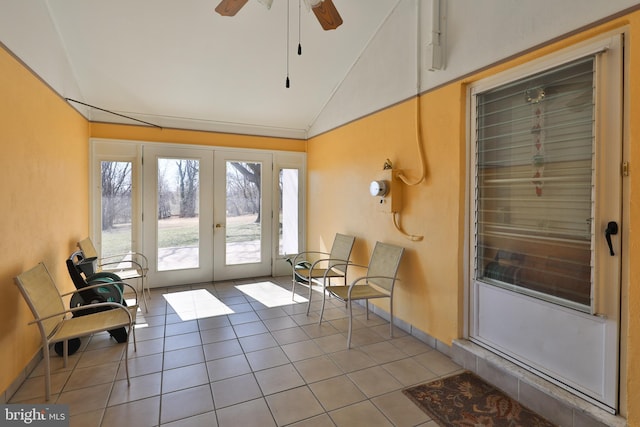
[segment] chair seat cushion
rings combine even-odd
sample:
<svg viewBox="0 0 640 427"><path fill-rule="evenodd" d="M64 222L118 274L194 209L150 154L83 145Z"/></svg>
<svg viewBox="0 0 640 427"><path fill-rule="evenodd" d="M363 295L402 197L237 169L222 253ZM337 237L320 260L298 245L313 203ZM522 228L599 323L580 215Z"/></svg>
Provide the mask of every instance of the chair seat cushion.
<svg viewBox="0 0 640 427"><path fill-rule="evenodd" d="M386 293L380 291L371 286L367 285L354 285L351 295L352 300L361 299L368 299L375 298L390 297L390 295ZM342 300L345 301L348 299L349 286L330 286L326 288L330 293Z"/></svg>
<svg viewBox="0 0 640 427"><path fill-rule="evenodd" d="M296 276L301 276L299 277L307 279L310 275L312 279L317 279L325 277L326 272L326 277L330 278L339 277L344 277L344 274L338 271L332 270L327 271L327 269L317 268L312 270L311 276L310 274L310 269L295 269Z"/></svg>

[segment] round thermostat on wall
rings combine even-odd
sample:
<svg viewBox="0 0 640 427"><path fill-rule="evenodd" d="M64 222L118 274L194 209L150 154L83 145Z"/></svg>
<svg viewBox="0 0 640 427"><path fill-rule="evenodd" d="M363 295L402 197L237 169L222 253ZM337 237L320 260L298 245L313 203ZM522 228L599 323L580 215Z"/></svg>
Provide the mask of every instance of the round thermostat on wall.
<svg viewBox="0 0 640 427"><path fill-rule="evenodd" d="M370 194L375 197L382 197L386 195L388 190L387 183L384 181L372 181L369 188Z"/></svg>

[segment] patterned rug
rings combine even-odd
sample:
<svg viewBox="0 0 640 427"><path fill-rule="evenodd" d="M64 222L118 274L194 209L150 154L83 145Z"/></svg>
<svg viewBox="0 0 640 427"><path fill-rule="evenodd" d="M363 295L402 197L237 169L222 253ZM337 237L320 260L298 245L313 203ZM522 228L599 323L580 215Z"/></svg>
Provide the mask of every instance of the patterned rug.
<svg viewBox="0 0 640 427"><path fill-rule="evenodd" d="M556 426L507 396L502 392L470 372L466 371L460 374L403 390L403 392L439 425L446 427L450 426L517 427L552 427Z"/></svg>

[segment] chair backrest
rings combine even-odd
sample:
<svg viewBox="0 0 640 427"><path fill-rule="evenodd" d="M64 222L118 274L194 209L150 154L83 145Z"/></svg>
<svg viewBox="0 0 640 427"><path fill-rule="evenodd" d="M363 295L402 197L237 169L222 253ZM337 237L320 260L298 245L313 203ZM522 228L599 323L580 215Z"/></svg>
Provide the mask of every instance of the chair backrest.
<svg viewBox="0 0 640 427"><path fill-rule="evenodd" d="M348 261L355 241L355 237L341 234L337 233L334 239L330 253L329 258L333 260L328 262L328 268L333 268L335 264L340 264L340 260ZM340 265L334 268L344 272L347 267L343 265Z"/></svg>
<svg viewBox="0 0 640 427"><path fill-rule="evenodd" d="M61 312L65 310L64 304L59 292L49 272L43 262L17 276L14 280L21 292L33 314L36 319L40 319ZM43 321L40 325L41 332L45 337L49 337L54 331L57 326L64 317L64 315L60 315Z"/></svg>
<svg viewBox="0 0 640 427"><path fill-rule="evenodd" d="M380 276L386 276L390 279L383 279L375 278L370 280L370 282L390 293L393 289L399 266L405 248L380 242L377 242L372 253L367 272L367 277Z"/></svg>
<svg viewBox="0 0 640 427"><path fill-rule="evenodd" d="M78 246L82 252L84 256L84 258L98 258L98 254L97 251L90 238L86 238L78 242Z"/></svg>

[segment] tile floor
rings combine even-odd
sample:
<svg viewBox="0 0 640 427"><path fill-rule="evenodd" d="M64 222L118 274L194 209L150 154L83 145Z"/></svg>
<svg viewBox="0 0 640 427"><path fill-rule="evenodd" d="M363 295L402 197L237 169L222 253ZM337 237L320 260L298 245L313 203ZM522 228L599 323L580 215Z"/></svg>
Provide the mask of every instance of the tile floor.
<svg viewBox="0 0 640 427"><path fill-rule="evenodd" d="M286 426L437 426L432 420L400 392L403 388L457 372L462 368L439 352L397 328L390 340L388 322L372 314L367 321L362 306L356 309L352 349L346 350L347 311L339 301L328 298L322 325L318 325L321 296L315 291L310 316L306 315L306 287L298 287L300 294L292 302L289 277L281 277L194 285L153 290L147 314L140 310L136 329L137 352L130 343L129 362L131 385L127 386L124 370L123 347L103 333L84 339L81 351L71 356L68 368L62 368L62 357L52 356L52 402L69 404L71 426ZM11 399L9 403L42 403L44 399L43 367L41 362Z"/></svg>

